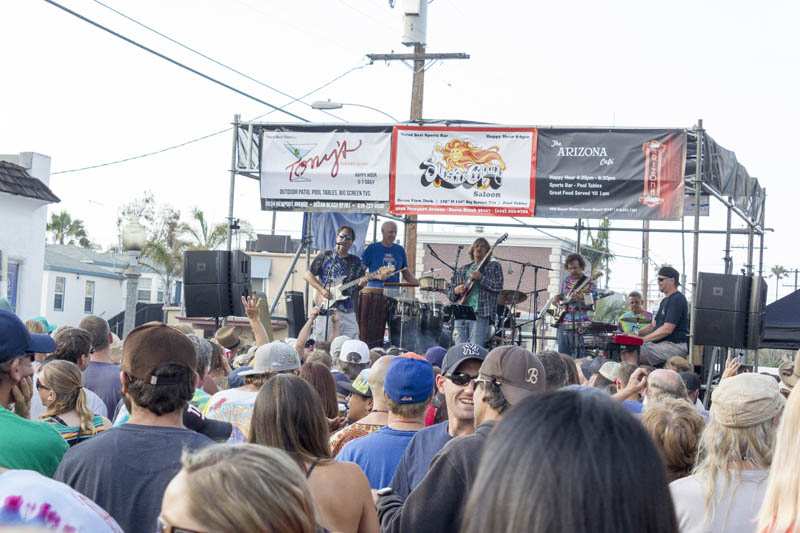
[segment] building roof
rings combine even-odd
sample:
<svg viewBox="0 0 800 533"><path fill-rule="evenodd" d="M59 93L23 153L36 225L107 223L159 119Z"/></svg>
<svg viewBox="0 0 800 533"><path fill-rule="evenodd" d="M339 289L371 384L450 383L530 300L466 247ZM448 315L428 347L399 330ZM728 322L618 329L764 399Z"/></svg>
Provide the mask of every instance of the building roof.
<svg viewBox="0 0 800 533"><path fill-rule="evenodd" d="M129 259L127 255L115 253L107 253L72 245L47 244L45 252L45 270L49 270L123 280L122 272L129 266ZM145 272L156 272L145 265L140 265L140 271Z"/></svg>
<svg viewBox="0 0 800 533"><path fill-rule="evenodd" d="M55 196L48 186L38 179L31 176L24 167L5 161L0 161L0 192L36 199L43 200L50 203L60 202L59 198Z"/></svg>

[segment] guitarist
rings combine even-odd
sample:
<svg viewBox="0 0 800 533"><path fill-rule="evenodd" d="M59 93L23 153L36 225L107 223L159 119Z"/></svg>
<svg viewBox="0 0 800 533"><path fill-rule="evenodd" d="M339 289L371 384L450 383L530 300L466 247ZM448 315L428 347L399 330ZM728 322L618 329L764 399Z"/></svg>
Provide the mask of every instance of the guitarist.
<svg viewBox="0 0 800 533"><path fill-rule="evenodd" d="M487 240L481 237L475 240L469 250L469 255L472 261L454 272L448 294L451 300L455 302L461 299L465 294L470 281L474 282L465 302L475 313L475 320L456 319L454 325L457 343L468 342L484 347L488 339L489 326L492 322L496 311L497 299L503 287L504 283L502 268L498 262L487 257L491 248ZM479 269L478 267L484 259L483 266Z"/></svg>
<svg viewBox="0 0 800 533"><path fill-rule="evenodd" d="M341 282L348 282L364 275L366 269L359 257L348 253L355 240L355 233L352 227L342 225L337 231L335 249L320 252L310 265L309 271L305 273L304 279L315 288L319 297L323 298L323 305L327 307L327 300L331 299L332 295L328 288ZM352 339L358 339L359 332L355 312L355 299L360 287L357 285L344 292L349 298L333 303L324 316L321 314L316 318L313 330L313 337L316 342L329 340L336 335L344 335ZM338 333L333 330L338 328Z"/></svg>
<svg viewBox="0 0 800 533"><path fill-rule="evenodd" d="M562 282L559 295L556 297L556 301L565 306L565 313L562 320L558 325L557 340L559 352L574 357L581 357L581 344L582 335L575 330L590 320L587 312L593 308L592 304L587 304L584 296L570 298L570 294L575 287L587 280L587 276L584 272L587 264L581 254L573 253L567 256L564 263L564 267L568 274ZM591 294L593 302L597 295L595 284L591 279L584 294Z"/></svg>

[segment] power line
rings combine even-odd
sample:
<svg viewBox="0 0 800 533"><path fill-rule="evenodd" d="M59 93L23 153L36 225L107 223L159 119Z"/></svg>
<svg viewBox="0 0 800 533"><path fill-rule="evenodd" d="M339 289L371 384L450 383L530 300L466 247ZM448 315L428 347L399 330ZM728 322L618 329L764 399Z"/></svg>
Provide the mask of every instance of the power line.
<svg viewBox="0 0 800 533"><path fill-rule="evenodd" d="M141 27L215 64L277 93L288 98L292 98L296 101L292 95L285 92L255 78L205 54L191 47L136 19L99 0L94 0L94 2ZM323 110L324 113L339 120L346 121L334 114ZM300 102L312 108L311 104L304 102Z"/></svg>
<svg viewBox="0 0 800 533"><path fill-rule="evenodd" d="M190 72L239 94L280 112L304 122L310 122L309 120L286 110L278 107L268 102L214 78L186 65L142 44L88 18L52 0L44 0L48 3L82 20L135 46L167 61Z"/></svg>
<svg viewBox="0 0 800 533"><path fill-rule="evenodd" d="M228 127L184 142L157 150L108 162L89 165L84 167L52 172L51 175L79 172L123 163L156 155L179 148L231 131L232 127ZM368 64L363 64L351 68L326 82L322 85L283 105L286 106L294 102L307 97L325 88L351 73L370 65ZM275 112L274 108L268 112L252 118L250 121L258 120Z"/></svg>

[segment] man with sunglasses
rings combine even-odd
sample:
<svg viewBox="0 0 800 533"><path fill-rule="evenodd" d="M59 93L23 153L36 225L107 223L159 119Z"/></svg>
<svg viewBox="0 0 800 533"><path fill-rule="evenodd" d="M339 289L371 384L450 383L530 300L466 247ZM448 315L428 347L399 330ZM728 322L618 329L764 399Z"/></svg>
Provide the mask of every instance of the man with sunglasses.
<svg viewBox="0 0 800 533"><path fill-rule="evenodd" d="M335 249L320 252L311 264L303 278L317 291L318 298L325 309L315 320L312 336L316 342L329 341L340 334L353 339L359 338L359 330L355 312L355 302L360 286L355 285L342 293L348 298L335 302L331 301L332 295L328 288L336 285L349 282L363 276L366 269L359 257L349 253L355 239L355 231L350 226L341 226L337 231Z"/></svg>
<svg viewBox="0 0 800 533"><path fill-rule="evenodd" d="M461 343L453 346L446 353L441 365L443 372L434 378L438 392L444 396L447 414L447 420L419 431L411 440L402 458L391 484L394 494L404 498L420 483L427 473L433 458L452 438L468 435L474 433L474 408L472 383L478 376L478 371L487 354L485 348L469 343Z"/></svg>
<svg viewBox="0 0 800 533"><path fill-rule="evenodd" d="M379 498L377 504L382 533L406 532L425 533L458 532L467 496L476 477L482 453L487 439L496 422L501 419L507 410L531 395L546 392L546 376L544 367L538 357L520 346L512 345L497 348L488 353L480 368L477 378L470 381L469 390L473 391L474 413L476 428L474 434L454 439L435 456L426 476L404 501L402 497L392 494L392 488L378 490Z"/></svg>
<svg viewBox="0 0 800 533"><path fill-rule="evenodd" d="M659 289L665 296L660 303L658 310L651 324L641 329L638 334L645 341L640 350L640 361L653 366L662 366L671 356L688 356L689 321L688 304L686 298L677 288L679 284L679 272L671 266L663 266L658 272L658 283Z"/></svg>

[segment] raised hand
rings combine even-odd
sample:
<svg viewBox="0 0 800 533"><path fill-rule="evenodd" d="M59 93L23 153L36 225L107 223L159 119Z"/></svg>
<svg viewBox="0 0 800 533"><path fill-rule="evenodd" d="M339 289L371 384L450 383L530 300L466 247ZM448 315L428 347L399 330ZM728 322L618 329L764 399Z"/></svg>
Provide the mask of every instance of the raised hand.
<svg viewBox="0 0 800 533"><path fill-rule="evenodd" d="M242 296L241 300L244 307L245 313L248 319L255 320L259 320L259 307L261 303L261 298L258 298L254 295L247 296L249 297Z"/></svg>

